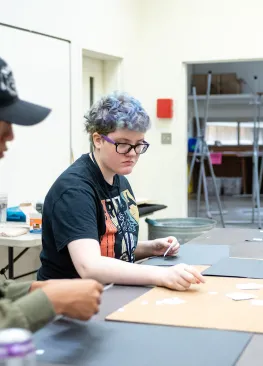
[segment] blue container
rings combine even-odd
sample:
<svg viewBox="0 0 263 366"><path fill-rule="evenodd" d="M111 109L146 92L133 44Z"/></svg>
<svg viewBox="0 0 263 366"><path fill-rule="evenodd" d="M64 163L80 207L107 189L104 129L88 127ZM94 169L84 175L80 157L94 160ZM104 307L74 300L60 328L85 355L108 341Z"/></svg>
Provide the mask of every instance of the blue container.
<svg viewBox="0 0 263 366"><path fill-rule="evenodd" d="M21 210L18 205L17 207L13 207L7 208L7 221L25 222L26 222L26 216Z"/></svg>
<svg viewBox="0 0 263 366"><path fill-rule="evenodd" d="M197 140L196 138L189 138L188 141L188 152L194 152Z"/></svg>

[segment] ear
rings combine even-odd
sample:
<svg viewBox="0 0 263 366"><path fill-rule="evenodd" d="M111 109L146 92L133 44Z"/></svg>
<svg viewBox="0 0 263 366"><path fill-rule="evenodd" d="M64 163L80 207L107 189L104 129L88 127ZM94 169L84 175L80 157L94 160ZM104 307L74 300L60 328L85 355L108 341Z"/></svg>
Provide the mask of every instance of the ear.
<svg viewBox="0 0 263 366"><path fill-rule="evenodd" d="M96 131L95 134L94 132L92 136L93 140L93 143L95 147L95 148L100 149L102 144L103 140L100 135L100 133L99 135Z"/></svg>

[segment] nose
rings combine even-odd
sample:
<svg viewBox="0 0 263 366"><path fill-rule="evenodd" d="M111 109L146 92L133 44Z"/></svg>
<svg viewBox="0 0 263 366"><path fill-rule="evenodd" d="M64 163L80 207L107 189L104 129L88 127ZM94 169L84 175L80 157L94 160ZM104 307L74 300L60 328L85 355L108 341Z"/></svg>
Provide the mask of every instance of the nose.
<svg viewBox="0 0 263 366"><path fill-rule="evenodd" d="M9 123L9 127L5 137L6 142L7 141L12 141L14 138L14 133L12 127L11 123L10 125Z"/></svg>
<svg viewBox="0 0 263 366"><path fill-rule="evenodd" d="M6 122L2 121L0 121L0 140L3 144L4 143L8 141L12 141L14 139L14 135L13 130L11 123Z"/></svg>
<svg viewBox="0 0 263 366"><path fill-rule="evenodd" d="M134 157L138 155L136 153L133 147L126 155L130 157Z"/></svg>

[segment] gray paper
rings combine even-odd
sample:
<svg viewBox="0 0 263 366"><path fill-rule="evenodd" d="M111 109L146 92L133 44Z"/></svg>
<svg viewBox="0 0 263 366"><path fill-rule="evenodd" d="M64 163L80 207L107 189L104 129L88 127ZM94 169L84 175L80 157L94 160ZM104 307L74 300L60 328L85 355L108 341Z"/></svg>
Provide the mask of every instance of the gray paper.
<svg viewBox="0 0 263 366"><path fill-rule="evenodd" d="M179 253L177 256L155 257L151 258L142 264L157 266L172 266L181 263L185 263L191 265L211 265L219 260L223 257L229 257L229 247L226 245L189 245L185 244L180 247Z"/></svg>
<svg viewBox="0 0 263 366"><path fill-rule="evenodd" d="M207 366L233 366L252 337L247 333L205 329L174 327L127 323L91 321L87 323L73 322L61 319L39 331L33 336L37 348L45 351L43 355L39 356L37 361L82 366L98 366L121 365L130 366L141 365L146 366L167 365L194 366L198 365Z"/></svg>
<svg viewBox="0 0 263 366"><path fill-rule="evenodd" d="M254 259L233 258L223 258L206 270L201 274L211 276L236 277L245 278L263 279L263 261Z"/></svg>

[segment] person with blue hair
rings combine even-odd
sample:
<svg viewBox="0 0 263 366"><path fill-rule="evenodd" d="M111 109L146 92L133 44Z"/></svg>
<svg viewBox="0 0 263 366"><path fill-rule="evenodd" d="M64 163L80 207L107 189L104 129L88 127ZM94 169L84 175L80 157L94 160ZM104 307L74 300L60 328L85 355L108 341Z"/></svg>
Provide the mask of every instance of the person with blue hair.
<svg viewBox="0 0 263 366"><path fill-rule="evenodd" d="M137 260L156 255L163 255L168 248L172 245L169 255L175 255L179 249L179 245L175 237L170 237L140 242L138 238L139 224L139 213L131 186L125 176L131 173L141 154L145 154L149 147L149 143L145 139L145 134L150 126L150 118L139 101L125 93L116 92L102 98L92 106L85 116L85 129L89 135L94 148L92 153L84 154L67 169L55 182L47 194L44 204L42 223L42 241L43 247L40 257L42 264L38 272L38 280L43 280L69 278L91 278L103 283L111 283L131 285L154 285L166 287L177 290L186 290L193 284L204 282L203 276L194 268L185 264L181 264L167 268L151 266L145 266L133 263Z"/></svg>

